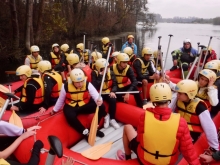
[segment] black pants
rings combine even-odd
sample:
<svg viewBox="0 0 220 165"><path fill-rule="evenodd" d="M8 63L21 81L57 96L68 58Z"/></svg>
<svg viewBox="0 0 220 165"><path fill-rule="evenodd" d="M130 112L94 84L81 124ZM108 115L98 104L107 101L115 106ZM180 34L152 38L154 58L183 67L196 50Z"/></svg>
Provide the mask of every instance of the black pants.
<svg viewBox="0 0 220 165"><path fill-rule="evenodd" d="M67 104L65 104L63 111L66 119L67 119L68 124L72 127L78 132L82 134L85 129L86 129L82 124L77 117L80 114L88 114L95 113L96 108L97 106L93 99L91 99L88 103L80 107L79 106L73 107ZM99 107L98 118L98 123L100 122L101 118L107 115L104 104L103 104Z"/></svg>
<svg viewBox="0 0 220 165"><path fill-rule="evenodd" d="M116 98L109 98L111 97L107 94L103 95L102 96L103 100L107 102L109 106L109 109L110 119L115 119L116 107Z"/></svg>
<svg viewBox="0 0 220 165"><path fill-rule="evenodd" d="M134 95L135 100L138 107L143 108L143 104L141 98L140 93L135 93L131 95ZM127 91L130 87L130 85L126 86L122 88L118 88L119 93L120 92L123 92ZM123 96L125 95L121 94L118 94L117 96L117 100L121 102L124 102ZM134 87L132 91L138 91L138 88L136 87Z"/></svg>

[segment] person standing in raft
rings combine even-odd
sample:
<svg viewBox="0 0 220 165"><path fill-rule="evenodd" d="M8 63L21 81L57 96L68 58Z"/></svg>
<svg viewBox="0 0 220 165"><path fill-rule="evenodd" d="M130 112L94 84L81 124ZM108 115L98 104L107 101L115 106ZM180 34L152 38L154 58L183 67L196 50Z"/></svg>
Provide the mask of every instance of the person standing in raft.
<svg viewBox="0 0 220 165"><path fill-rule="evenodd" d="M28 66L32 69L32 72L33 74L38 73L37 69L37 65L41 60L42 62L42 58L39 54L40 49L39 48L37 45L32 45L34 46L31 46L30 50L31 54L26 57L24 64Z"/></svg>
<svg viewBox="0 0 220 165"><path fill-rule="evenodd" d="M194 142L196 141L202 132L204 132L206 136L209 146L211 146L211 150L214 151L218 150L219 148L218 138L216 128L211 118L209 113L208 108L204 101L196 97L198 90L198 86L196 82L192 80L186 79L187 80L182 80L178 83L177 84L172 86L172 89L179 93L177 93L177 112L187 121L188 127L190 131L191 136Z"/></svg>
<svg viewBox="0 0 220 165"><path fill-rule="evenodd" d="M114 73L108 68L105 78L103 86L102 93L109 93L107 94L102 94L102 96L103 100L107 102L109 106L109 110L110 118L110 125L116 129L120 128L120 127L116 121L115 119L116 107L116 97L115 93L117 90L117 84ZM103 58L99 59L95 62L95 67L96 69L92 71L91 75L92 77L92 83L97 90L99 90L102 81L104 69L107 61ZM108 119L109 121L109 114L108 117L106 120ZM109 122L106 122L106 124L108 124ZM107 125L105 127L109 127Z"/></svg>
<svg viewBox="0 0 220 165"><path fill-rule="evenodd" d="M194 150L188 127L186 121L178 114L172 113L171 109L167 107L171 100L172 96L171 90L169 86L165 83L158 83L151 86L150 91L150 98L155 107L146 110L140 117L140 121L136 132L132 125L124 125L123 140L125 154L120 150L117 151L117 155L120 160L126 160L131 159L131 149L137 155L139 163L142 165L165 164L174 165L178 161L179 149L183 156L190 165L196 165L200 164L197 155Z"/></svg>
<svg viewBox="0 0 220 165"><path fill-rule="evenodd" d="M153 52L150 48L146 47L142 49L142 57L140 58L136 58L133 63L132 65L133 65L134 72L136 75L137 80L141 85L142 83L143 99L143 105L147 104L147 98L146 93L147 95L147 89L148 83L153 83L155 79L156 80L159 80L160 76L157 73L154 67L153 63L150 59L153 53Z"/></svg>
<svg viewBox="0 0 220 165"><path fill-rule="evenodd" d="M44 96L44 102L43 106L39 109L40 113L44 113L49 107L55 105L56 102L59 96L62 85L62 78L60 74L54 71L52 71L51 63L48 61L45 60L38 63L38 71L40 72L44 86L45 95Z"/></svg>
<svg viewBox="0 0 220 165"><path fill-rule="evenodd" d="M123 45L121 51L122 53L123 51L126 47L128 47L132 48L133 52L133 55L134 53L137 57L137 47L135 43L134 42L134 36L132 35L128 35L127 40Z"/></svg>
<svg viewBox="0 0 220 165"><path fill-rule="evenodd" d="M50 52L49 59L50 63L51 61L52 68L54 71L58 71L61 75L64 82L66 80L64 72L64 67L65 63L64 65L65 59L65 55L61 53L61 51L59 45L56 43L52 45L52 51Z"/></svg>
<svg viewBox="0 0 220 165"><path fill-rule="evenodd" d="M135 77L134 73L132 69L128 64L129 60L130 62L128 55L125 53L119 53L117 56L117 64L113 64L110 68L114 73L115 74L118 88L118 91L124 92L127 91L127 92L132 91L138 91L137 85L138 83ZM141 97L139 93L134 93L136 94L133 94L137 105L138 107L143 108L143 103L142 105ZM120 94L118 95L117 96L117 100L123 102L127 102L129 99L129 93L126 93L124 96Z"/></svg>
<svg viewBox="0 0 220 165"><path fill-rule="evenodd" d="M109 61L108 61L110 65L113 63L112 53L114 52L114 48L111 42L110 43L110 39L108 37L104 37L104 39L103 37L101 41L102 43L102 50L101 48L102 58L103 58L107 59L108 51L111 44L111 50L110 54Z"/></svg>
<svg viewBox="0 0 220 165"><path fill-rule="evenodd" d="M44 99L44 89L43 82L41 78L35 78L37 77L32 78L31 75L32 75L32 71L30 67L26 65L21 65L23 66L18 67L16 71L16 75L19 76L20 76L20 78L24 83L24 85L15 90L14 93L21 92L20 102L11 107L11 111L12 110L28 113L30 112L31 113L38 111L40 107L42 107Z"/></svg>
<svg viewBox="0 0 220 165"><path fill-rule="evenodd" d="M102 98L98 98L99 96L98 92L97 91L92 84L86 81L85 80L85 76L84 72L80 69L76 68L77 69L73 69L70 73L70 78L72 82L68 82L66 83L62 86L59 98L51 112L52 115L60 110L63 105L64 102L65 104L63 109L64 115L65 117L70 126L74 128L79 133L84 135L87 140L89 135L89 130L82 125L82 124L77 117L80 114L90 114L95 112L97 106L99 106L98 120L98 124L102 118L103 117L105 117L104 124L104 126L109 125L107 118L107 113L106 113ZM102 137L104 137L104 133L99 130L97 132L97 136ZM89 97L91 96L92 98Z"/></svg>

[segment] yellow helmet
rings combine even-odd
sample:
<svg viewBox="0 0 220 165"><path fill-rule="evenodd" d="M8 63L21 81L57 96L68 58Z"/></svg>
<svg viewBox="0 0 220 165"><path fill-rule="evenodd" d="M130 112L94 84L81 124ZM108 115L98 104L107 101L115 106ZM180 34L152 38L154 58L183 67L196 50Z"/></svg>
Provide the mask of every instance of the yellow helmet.
<svg viewBox="0 0 220 165"><path fill-rule="evenodd" d="M78 68L73 69L70 73L70 78L72 81L73 82L80 82L85 80L85 76L84 72L80 69Z"/></svg>
<svg viewBox="0 0 220 165"><path fill-rule="evenodd" d="M175 88L175 91L182 93L186 93L190 100L191 99L195 98L196 95L198 90L198 86L196 82L192 80L188 79L184 79L186 80L182 80L178 82Z"/></svg>
<svg viewBox="0 0 220 165"><path fill-rule="evenodd" d="M209 82L212 77L213 77L215 82L216 78L216 73L209 69L204 69L200 71L199 74L199 75L203 75L204 77L208 78Z"/></svg>
<svg viewBox="0 0 220 165"><path fill-rule="evenodd" d="M33 45L33 47L32 45L30 49L31 53L34 52L39 52L40 50L38 46L37 45Z"/></svg>
<svg viewBox="0 0 220 165"><path fill-rule="evenodd" d="M18 76L22 75L26 75L27 77L31 77L32 72L31 68L27 65L23 65L19 67L18 67L16 71L16 75Z"/></svg>
<svg viewBox="0 0 220 165"><path fill-rule="evenodd" d="M43 60L44 61L40 61L37 66L38 66L38 70L42 73L48 70L51 70L52 69L51 64L49 61Z"/></svg>
<svg viewBox="0 0 220 165"><path fill-rule="evenodd" d="M171 101L172 97L172 94L171 89L168 84L164 83L157 83L153 85L150 88L150 98L151 102L156 102L167 101Z"/></svg>
<svg viewBox="0 0 220 165"><path fill-rule="evenodd" d="M212 52L212 48L210 47L208 47L208 51L211 53ZM207 47L205 47L201 50L206 51L207 49Z"/></svg>
<svg viewBox="0 0 220 165"><path fill-rule="evenodd" d="M151 49L152 48L146 47L142 49L142 56L143 58L145 54L151 54L152 56L153 52Z"/></svg>
<svg viewBox="0 0 220 165"><path fill-rule="evenodd" d="M79 62L79 56L77 54L73 53L72 53L68 55L66 59L67 59L67 60L70 65L78 64Z"/></svg>
<svg viewBox="0 0 220 165"><path fill-rule="evenodd" d="M120 52L116 51L112 53L112 57L116 57Z"/></svg>
<svg viewBox="0 0 220 165"><path fill-rule="evenodd" d="M68 51L69 49L69 45L67 44L63 44L62 46L61 44L61 49L64 53Z"/></svg>
<svg viewBox="0 0 220 165"><path fill-rule="evenodd" d="M101 59L97 59L96 63L95 61L95 66L98 71L100 72L100 68L101 69L105 67L107 60L103 58L99 58ZM108 63L106 64L108 65L110 64Z"/></svg>
<svg viewBox="0 0 220 165"><path fill-rule="evenodd" d="M132 35L128 35L127 39L132 38L134 39L134 36Z"/></svg>
<svg viewBox="0 0 220 165"><path fill-rule="evenodd" d="M52 49L55 47L59 47L59 44L55 43L52 45Z"/></svg>
<svg viewBox="0 0 220 165"><path fill-rule="evenodd" d="M99 52L95 52L95 51L91 53L92 58L93 56L94 61L96 61L98 59L102 58L102 54Z"/></svg>
<svg viewBox="0 0 220 165"><path fill-rule="evenodd" d="M105 45L110 42L110 39L108 37L104 37L103 39L102 37L102 43Z"/></svg>
<svg viewBox="0 0 220 165"><path fill-rule="evenodd" d="M119 53L117 56L117 64L120 64L120 62L129 62L130 61L129 56L125 53Z"/></svg>
<svg viewBox="0 0 220 165"><path fill-rule="evenodd" d="M80 44L77 44L76 48L82 50L84 50L84 44L82 43L78 43Z"/></svg>
<svg viewBox="0 0 220 165"><path fill-rule="evenodd" d="M123 51L125 53L129 55L130 57L133 53L133 51L131 47L125 47Z"/></svg>
<svg viewBox="0 0 220 165"><path fill-rule="evenodd" d="M154 58L157 58L158 54L158 51L154 51L153 54ZM161 53L162 55L162 52Z"/></svg>
<svg viewBox="0 0 220 165"><path fill-rule="evenodd" d="M212 60L212 61L207 62L204 67L204 69L208 69L219 70L219 64L215 61Z"/></svg>
<svg viewBox="0 0 220 165"><path fill-rule="evenodd" d="M216 62L218 65L218 70L220 70L220 60L212 60L212 62Z"/></svg>

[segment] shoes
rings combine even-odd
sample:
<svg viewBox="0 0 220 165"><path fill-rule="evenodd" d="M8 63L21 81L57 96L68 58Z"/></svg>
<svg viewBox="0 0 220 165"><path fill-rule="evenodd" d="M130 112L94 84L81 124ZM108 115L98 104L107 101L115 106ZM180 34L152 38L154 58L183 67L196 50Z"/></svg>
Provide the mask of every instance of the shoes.
<svg viewBox="0 0 220 165"><path fill-rule="evenodd" d="M147 104L148 103L147 99L143 99L143 105Z"/></svg>
<svg viewBox="0 0 220 165"><path fill-rule="evenodd" d="M110 117L108 113L104 118L104 128L108 128L109 126Z"/></svg>
<svg viewBox="0 0 220 165"><path fill-rule="evenodd" d="M177 66L173 66L170 70L171 71L173 71L177 69Z"/></svg>
<svg viewBox="0 0 220 165"><path fill-rule="evenodd" d="M120 128L119 124L114 120L116 119L112 119L110 122L110 125L115 129L119 129Z"/></svg>
<svg viewBox="0 0 220 165"><path fill-rule="evenodd" d="M105 135L102 131L98 130L97 131L96 136L101 137L101 138L105 136Z"/></svg>
<svg viewBox="0 0 220 165"><path fill-rule="evenodd" d="M126 160L125 156L125 152L124 154L122 150L118 150L116 156L118 160Z"/></svg>

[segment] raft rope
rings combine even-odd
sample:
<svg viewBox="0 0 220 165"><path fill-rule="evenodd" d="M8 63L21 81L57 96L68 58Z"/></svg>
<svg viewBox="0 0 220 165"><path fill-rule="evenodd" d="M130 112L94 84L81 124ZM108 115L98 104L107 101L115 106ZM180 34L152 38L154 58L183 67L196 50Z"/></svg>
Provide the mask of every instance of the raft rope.
<svg viewBox="0 0 220 165"><path fill-rule="evenodd" d="M62 112L59 112L51 116L50 116L39 122L38 122L37 126L39 126L39 124L57 115L62 113L64 111L60 111ZM84 165L88 165L87 164L82 162L75 159L72 159L76 162ZM44 148L42 148L41 151L41 153L45 152L49 152L50 151ZM34 134L34 142L36 142L36 138L37 140L36 135L36 134ZM68 158L68 156L64 154L63 153L63 157ZM46 115L50 114L49 112L48 114L44 114Z"/></svg>

